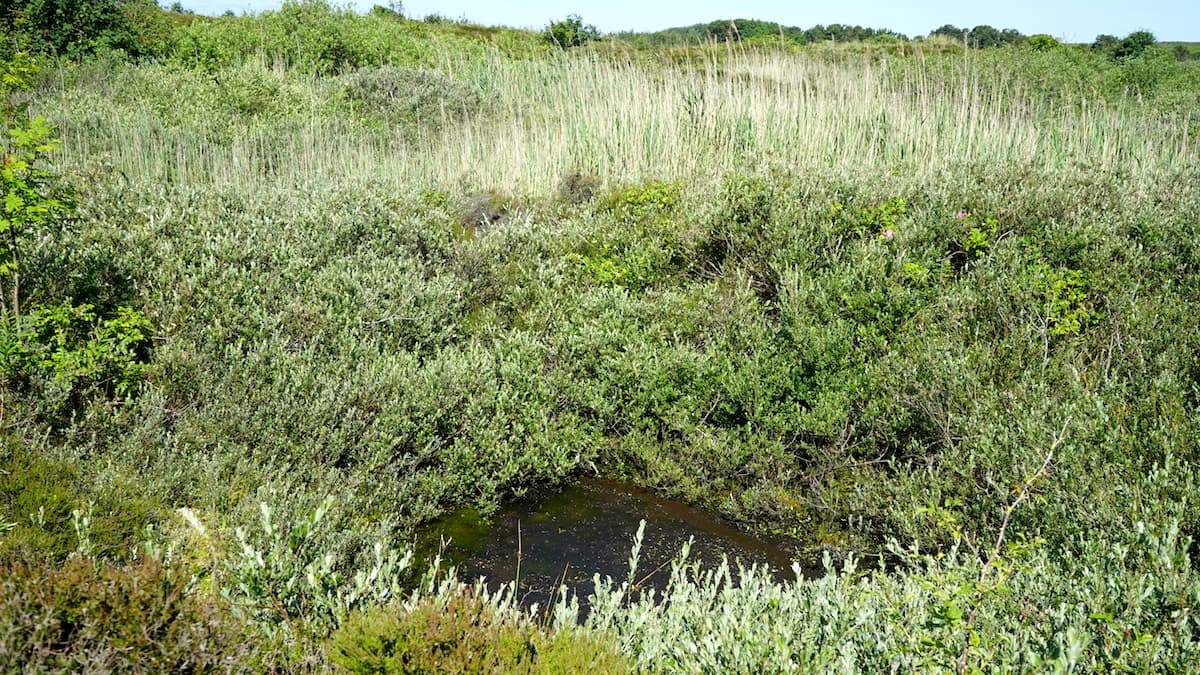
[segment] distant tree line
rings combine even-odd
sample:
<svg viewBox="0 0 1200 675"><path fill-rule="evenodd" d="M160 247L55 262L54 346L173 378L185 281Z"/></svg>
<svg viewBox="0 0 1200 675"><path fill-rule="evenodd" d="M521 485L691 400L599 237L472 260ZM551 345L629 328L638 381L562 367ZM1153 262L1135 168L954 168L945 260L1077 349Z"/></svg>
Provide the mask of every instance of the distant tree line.
<svg viewBox="0 0 1200 675"><path fill-rule="evenodd" d="M885 29L870 28L854 25L832 24L827 26L817 25L807 29L791 26L786 26L773 22L748 19L738 19L729 21L715 21L704 25L704 33L708 39L737 41L780 37L798 44L805 44L823 41L848 42L863 41L879 36L886 36L901 39L907 39L904 35Z"/></svg>
<svg viewBox="0 0 1200 675"><path fill-rule="evenodd" d="M965 40L968 46L976 48L986 48L1007 45L1018 45L1026 42L1027 36L1014 29L998 29L988 25L980 25L970 29L956 27L950 23L931 31L930 36L941 35L961 41Z"/></svg>
<svg viewBox="0 0 1200 675"><path fill-rule="evenodd" d="M817 25L807 29L794 26L787 26L774 22L750 19L715 20L708 23L668 29L651 33L619 33L615 35L618 39L644 47L656 47L684 45L710 41L731 41L736 42L769 39L782 39L792 44L801 45L825 41L844 42L864 41L872 39L885 40L907 40L906 36L891 30L839 24Z"/></svg>
<svg viewBox="0 0 1200 675"><path fill-rule="evenodd" d="M161 6L153 0L0 0L0 55L18 50L39 52L73 58L97 51L119 51L135 58L162 56L168 52L173 30L198 18L178 0ZM825 42L887 42L909 40L906 35L886 29L841 24L819 25L805 28L752 19L720 20L648 33L619 33L611 36L636 47L648 48L692 45L710 41L731 42L777 40L797 45ZM1037 50L1060 44L1046 35L1027 36L1014 29L979 25L969 29L947 24L931 31L930 36L943 36L977 49L1024 45ZM599 31L574 14L563 20L551 22L541 36L545 43L563 48L577 47L602 37ZM1138 57L1157 42L1152 33L1138 30L1121 39L1111 35L1098 35L1090 48L1115 60ZM282 12L291 15L334 15L351 10L338 10L329 0L284 0ZM404 19L404 4L394 0L374 7L368 14L385 19ZM1187 45L1177 45L1170 53L1180 60L1196 58L1196 52ZM440 16L432 15L429 23L445 21Z"/></svg>
<svg viewBox="0 0 1200 675"><path fill-rule="evenodd" d="M768 39L782 39L793 44L802 45L826 41L851 42L909 40L904 34L889 30L842 24L818 25L806 29L772 22L748 19L732 19L667 29L651 33L620 32L613 37L638 47L682 46L715 40L735 42ZM929 36L942 36L976 49L1024 45L1040 51L1062 45L1049 35L1040 34L1028 36L1013 28L999 29L986 24L968 28L947 24L930 31ZM1157 42L1154 36L1147 31L1137 31L1122 39L1109 35L1098 35L1091 48L1117 59L1137 57ZM1200 58L1192 49L1180 43L1170 52L1179 60Z"/></svg>
<svg viewBox="0 0 1200 675"><path fill-rule="evenodd" d="M1004 29L1000 30L988 25L982 25L969 29L956 27L950 23L930 32L931 36L940 35L959 40L964 40L969 47L978 48L986 48L1007 45L1019 45L1025 43L1031 38L1014 29ZM1098 35L1091 45L1092 50L1102 52L1115 59L1138 57L1157 42L1153 34L1147 31L1135 31L1123 39L1104 34ZM1039 44L1045 40L1038 40Z"/></svg>

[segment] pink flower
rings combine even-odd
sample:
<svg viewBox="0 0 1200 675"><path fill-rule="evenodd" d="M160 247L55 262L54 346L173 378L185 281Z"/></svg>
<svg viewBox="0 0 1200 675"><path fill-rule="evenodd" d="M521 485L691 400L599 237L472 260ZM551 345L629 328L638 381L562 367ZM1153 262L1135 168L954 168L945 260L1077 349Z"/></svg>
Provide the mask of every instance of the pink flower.
<svg viewBox="0 0 1200 675"><path fill-rule="evenodd" d="M896 233L891 229L885 229L881 234L882 237L889 240L893 239Z"/></svg>
<svg viewBox="0 0 1200 675"><path fill-rule="evenodd" d="M959 212L958 211L957 217L961 219L966 217L971 214L964 210Z"/></svg>

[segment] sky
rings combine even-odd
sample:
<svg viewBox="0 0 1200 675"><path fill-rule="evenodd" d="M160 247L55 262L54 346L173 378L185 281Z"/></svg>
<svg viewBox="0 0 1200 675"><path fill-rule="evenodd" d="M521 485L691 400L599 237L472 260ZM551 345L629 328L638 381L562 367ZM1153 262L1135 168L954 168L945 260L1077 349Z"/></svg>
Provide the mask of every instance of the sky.
<svg viewBox="0 0 1200 675"><path fill-rule="evenodd" d="M406 15L417 19L435 13L451 19L465 18L475 23L541 29L551 22L575 13L605 33L629 30L648 31L731 18L759 19L807 28L817 24L837 23L889 29L911 36L921 36L945 24L968 28L985 23L996 28L1014 28L1026 34L1046 33L1069 42L1091 42L1099 33L1122 37L1136 30L1150 30L1161 41L1200 41L1200 0L993 0L989 2L970 2L962 0L926 0L903 2L884 0L734 0L527 0L519 2L497 2L493 0L408 0L402 3ZM184 7L203 14L219 14L229 9L238 14L279 8L282 0L181 0ZM387 5L389 0L334 0L333 4L366 10L375 4Z"/></svg>

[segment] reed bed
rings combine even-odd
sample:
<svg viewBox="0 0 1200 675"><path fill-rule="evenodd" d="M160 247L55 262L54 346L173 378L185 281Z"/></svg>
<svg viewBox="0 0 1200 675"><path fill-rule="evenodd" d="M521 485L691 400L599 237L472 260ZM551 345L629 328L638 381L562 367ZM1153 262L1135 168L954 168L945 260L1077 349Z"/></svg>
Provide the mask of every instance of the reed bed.
<svg viewBox="0 0 1200 675"><path fill-rule="evenodd" d="M705 57L669 68L591 54L515 60L496 57L467 60L443 55L441 70L481 91L485 109L465 111L465 121L444 125L415 120L416 133L389 125L363 125L327 83L260 62L241 67L259 70L258 77L286 84L294 108L276 120L244 115L216 134L203 119L165 125L153 108L128 97L119 100L98 89L46 100L44 111L62 127L67 165L81 165L103 156L131 179L185 184L292 185L325 180L370 181L402 185L474 185L520 193L545 193L567 172L582 169L610 182L654 179L691 181L756 167L930 176L963 165L1025 166L1050 173L1082 165L1101 170L1121 168L1138 177L1177 169L1195 162L1196 140L1184 121L1160 116L1135 100L1111 102L1090 91L1057 92L1054 105L1028 82L996 80L967 58L950 73L872 57L838 62L808 54L735 51L720 58Z"/></svg>

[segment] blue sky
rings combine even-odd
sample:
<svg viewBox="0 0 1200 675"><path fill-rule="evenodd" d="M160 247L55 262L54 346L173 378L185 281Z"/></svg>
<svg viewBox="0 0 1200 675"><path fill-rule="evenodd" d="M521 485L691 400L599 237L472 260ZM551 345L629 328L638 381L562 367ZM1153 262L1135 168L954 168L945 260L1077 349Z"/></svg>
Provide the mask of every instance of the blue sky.
<svg viewBox="0 0 1200 675"><path fill-rule="evenodd" d="M464 17L481 24L541 28L551 21L575 13L604 32L627 30L651 30L730 18L753 18L806 27L818 24L842 23L892 29L912 36L925 34L946 23L966 28L985 23L998 28L1015 28L1026 34L1047 33L1072 42L1089 42L1100 33L1122 36L1136 30L1150 30L1162 41L1200 41L1200 0L1013 0L981 2L958 0L924 0L916 2L893 2L886 0L842 0L838 2L803 0L591 0L500 2L493 0L409 0L403 3L406 15L418 18L435 13L452 18ZM278 8L282 0L181 0L185 7L204 14L218 14L228 9L238 13ZM338 1L333 4L366 10L375 4L388 5L388 0Z"/></svg>

